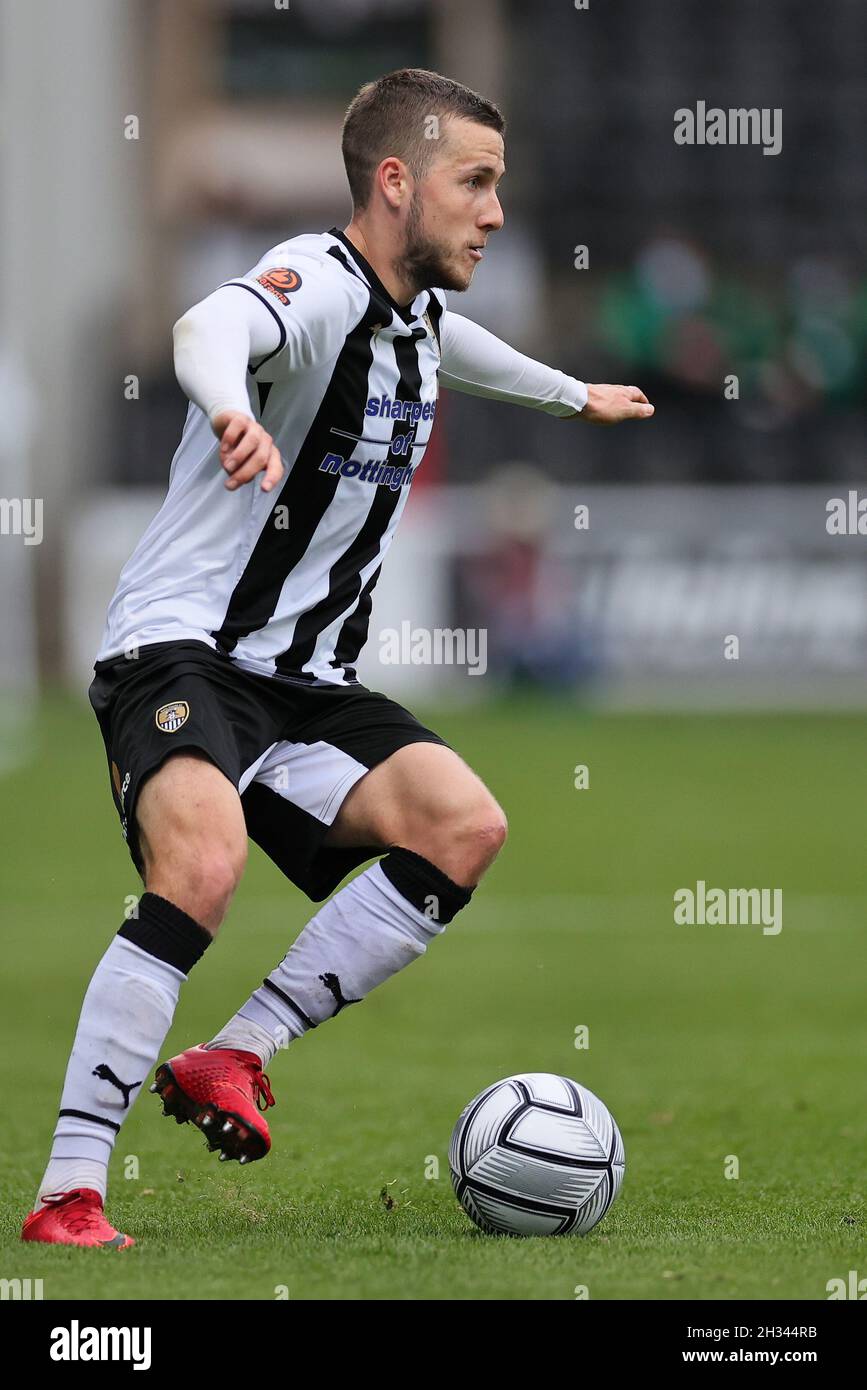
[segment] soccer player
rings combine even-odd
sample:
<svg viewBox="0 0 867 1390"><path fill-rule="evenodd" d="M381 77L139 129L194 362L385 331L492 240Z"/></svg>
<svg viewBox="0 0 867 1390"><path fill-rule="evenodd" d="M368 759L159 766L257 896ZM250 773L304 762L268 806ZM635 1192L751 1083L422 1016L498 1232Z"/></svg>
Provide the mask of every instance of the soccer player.
<svg viewBox="0 0 867 1390"><path fill-rule="evenodd" d="M654 411L637 387L585 384L525 356L447 307L445 292L467 290L490 235L504 224L496 188L504 170L504 121L496 106L460 84L426 70L401 69L362 87L344 118L342 148L354 209L348 227L290 238L184 314L174 327L176 375L190 402L165 501L124 568L111 605L89 695L105 741L116 808L145 891L98 963L86 993L68 1066L48 1165L22 1233L25 1240L123 1248L134 1244L103 1215L108 1163L121 1123L157 1061L184 982L215 936L243 872L249 836L315 903L327 898L268 977L211 1039L157 1065L154 1083L167 1113L196 1124L222 1159L256 1160L271 1148L264 1110L274 1103L265 1069L278 1049L356 1002L419 956L465 905L507 835L504 812L456 751L402 707L358 682L354 666L367 636L374 587L434 424L438 384L598 425L649 417ZM351 869L383 856L335 893Z"/></svg>

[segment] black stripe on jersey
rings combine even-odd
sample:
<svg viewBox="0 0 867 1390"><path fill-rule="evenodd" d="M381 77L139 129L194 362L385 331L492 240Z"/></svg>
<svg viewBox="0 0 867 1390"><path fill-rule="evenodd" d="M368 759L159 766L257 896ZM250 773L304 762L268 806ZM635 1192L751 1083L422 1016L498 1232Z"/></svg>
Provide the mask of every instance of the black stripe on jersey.
<svg viewBox="0 0 867 1390"><path fill-rule="evenodd" d="M373 561L379 553L381 541L401 497L402 490L376 486L372 503L358 534L330 568L328 592L322 599L297 617L291 646L276 657L276 672L284 674L302 673L304 667L313 657L319 635L358 601L362 588L361 571ZM394 340L394 350L399 373L395 394L397 400L415 402L420 400L422 379L417 344L426 331L419 328ZM394 420L391 439L410 433L414 427L410 420ZM342 627L338 641L344 634Z"/></svg>
<svg viewBox="0 0 867 1390"><path fill-rule="evenodd" d="M356 672L354 664L367 639L372 605L372 592L380 576L382 565L380 564L367 581L362 591L354 611L343 623L335 647L335 654L330 664L336 668L344 667L347 679L356 680Z"/></svg>
<svg viewBox="0 0 867 1390"><path fill-rule="evenodd" d="M232 281L220 286L219 288L234 287L245 289L260 301L273 317L278 327L280 338L277 347L268 354L254 367L248 363L248 371L254 375L262 366L283 349L287 339L287 333L284 323L272 305L250 285L242 282Z"/></svg>
<svg viewBox="0 0 867 1390"><path fill-rule="evenodd" d="M401 306L391 297L370 264L338 229L333 228L329 234L338 238L348 248L357 264L369 281L372 296L382 302L384 310L383 318L387 323L389 313L395 312L409 326L421 316L413 314L411 305ZM427 291L428 301L427 307L423 312L429 313L438 348L440 345L440 323L442 312L442 306L431 291ZM327 252L340 262L346 270L358 279L363 278L339 247L331 247Z"/></svg>
<svg viewBox="0 0 867 1390"><path fill-rule="evenodd" d="M347 272L365 286L371 297L371 303L379 309L377 327L390 324L394 313L398 313L403 321L412 323L412 314L408 315L392 300L376 276L372 273L375 284L368 285L361 274L338 247L330 247L327 253L336 259Z"/></svg>
<svg viewBox="0 0 867 1390"><path fill-rule="evenodd" d="M368 389L368 378L373 358L371 330L378 321L374 305L370 300L359 323L348 333L316 415L286 479L275 493L274 503L288 507L291 524L287 529L273 525L273 510L256 543L230 599L221 628L211 633L218 647L229 654L243 637L264 627L274 615L285 580L307 552L313 536L334 495L340 477L319 470L319 462L331 448L331 427L336 424L357 434L362 432Z"/></svg>
<svg viewBox="0 0 867 1390"><path fill-rule="evenodd" d="M344 253L337 247L329 247L327 253L339 261L345 270L357 279L361 280L362 278L353 267Z"/></svg>
<svg viewBox="0 0 867 1390"><path fill-rule="evenodd" d="M369 262L352 242L338 228L334 227L328 233L340 241L346 248L350 256L359 267L370 286L374 297L381 299L387 307L399 316L405 323L410 324L415 320L411 305L400 305L389 293ZM337 253L337 248L330 248L333 253Z"/></svg>

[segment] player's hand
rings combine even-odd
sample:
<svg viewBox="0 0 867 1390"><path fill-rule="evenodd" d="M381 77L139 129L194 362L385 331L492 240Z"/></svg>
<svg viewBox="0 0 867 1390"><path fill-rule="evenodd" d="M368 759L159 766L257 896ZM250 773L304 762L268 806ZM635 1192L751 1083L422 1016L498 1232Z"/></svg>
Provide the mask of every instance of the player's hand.
<svg viewBox="0 0 867 1390"><path fill-rule="evenodd" d="M654 408L640 389L634 386L602 384L588 384L588 399L584 409L574 417L597 425L613 425L629 419L641 419L651 417L654 413Z"/></svg>
<svg viewBox="0 0 867 1390"><path fill-rule="evenodd" d="M285 470L279 453L271 437L256 420L240 411L226 410L217 413L212 422L213 431L220 440L219 462L228 475L225 485L228 490L235 490L248 482L260 472L265 473L261 485L263 491L268 492L282 479Z"/></svg>

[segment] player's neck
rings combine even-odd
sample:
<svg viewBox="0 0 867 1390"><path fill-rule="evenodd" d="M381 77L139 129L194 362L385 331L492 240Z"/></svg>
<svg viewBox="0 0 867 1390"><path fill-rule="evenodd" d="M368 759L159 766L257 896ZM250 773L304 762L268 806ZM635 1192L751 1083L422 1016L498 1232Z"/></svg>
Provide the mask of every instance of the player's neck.
<svg viewBox="0 0 867 1390"><path fill-rule="evenodd" d="M354 218L344 229L344 234L365 259L375 272L387 292L398 305L405 307L412 303L419 292L418 287L410 283L395 272L391 256L387 249L384 253L371 245L374 239L370 228L363 228ZM377 247L383 243L378 240Z"/></svg>

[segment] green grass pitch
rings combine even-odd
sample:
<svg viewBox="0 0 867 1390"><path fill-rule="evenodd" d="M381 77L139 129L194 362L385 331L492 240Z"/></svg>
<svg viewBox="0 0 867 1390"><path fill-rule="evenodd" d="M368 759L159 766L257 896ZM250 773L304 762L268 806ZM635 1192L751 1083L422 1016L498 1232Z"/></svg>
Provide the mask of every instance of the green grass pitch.
<svg viewBox="0 0 867 1390"><path fill-rule="evenodd" d="M17 1235L45 1162L68 1051L84 988L138 883L120 839L95 722L86 707L50 700L39 715L33 761L0 779L3 824L2 1277L42 1278L45 1299L574 1299L579 1285L594 1299L825 1299L827 1280L867 1266L862 1185L867 1119L863 1102L866 719L849 716L592 716L560 701L527 699L441 716L421 710L483 776L509 813L511 837L470 908L401 976L274 1059L271 1156L247 1169L216 1163L197 1132L161 1118L158 1099L143 1093L121 1133L112 1166L108 1214L140 1244L125 1254L21 1246ZM628 1165L622 1195L600 1226L584 1239L492 1239L476 1231L453 1198L446 1159L450 1131L464 1103L491 1081L523 1069L567 1073L596 1091L611 1107L624 1135ZM212 1035L281 956L313 908L256 850L220 938L185 986L166 1055ZM766 937L757 926L675 926L671 895L701 878L710 885L783 888L783 930ZM590 789L572 787L577 763L590 767ZM575 1050L576 1026L589 1027L590 1048ZM739 1159L739 1178L724 1177L730 1155Z"/></svg>

